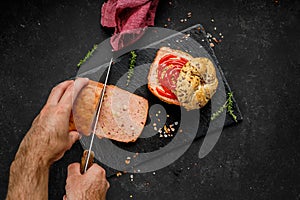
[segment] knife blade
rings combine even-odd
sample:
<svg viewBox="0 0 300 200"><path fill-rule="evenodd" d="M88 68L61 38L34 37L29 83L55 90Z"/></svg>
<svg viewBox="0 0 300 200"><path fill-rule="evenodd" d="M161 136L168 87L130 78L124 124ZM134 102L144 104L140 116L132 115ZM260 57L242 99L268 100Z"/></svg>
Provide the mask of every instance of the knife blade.
<svg viewBox="0 0 300 200"><path fill-rule="evenodd" d="M82 157L81 166L85 166L81 168L83 169L82 174L86 172L87 170L92 164L94 157L94 153L92 150L93 143L96 130L103 102L107 84L108 78L110 73L111 65L112 67L113 58L111 58L107 71L107 73L105 79L103 88L101 92L101 96L99 101L97 105L97 109L95 115L93 119L92 126L92 133L91 140L89 145L89 149L84 151L84 153Z"/></svg>

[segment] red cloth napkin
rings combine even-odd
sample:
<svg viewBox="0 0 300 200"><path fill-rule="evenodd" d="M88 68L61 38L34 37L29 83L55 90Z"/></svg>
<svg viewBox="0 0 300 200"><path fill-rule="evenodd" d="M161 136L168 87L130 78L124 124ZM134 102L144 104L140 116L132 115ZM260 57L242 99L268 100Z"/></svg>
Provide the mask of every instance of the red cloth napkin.
<svg viewBox="0 0 300 200"><path fill-rule="evenodd" d="M106 27L115 28L115 32L111 39L111 44L114 50L118 50L126 46L126 44L129 41L124 42L125 35L134 33L138 35L142 32L141 28L154 25L154 21L156 9L158 4L159 0L109 0L103 4L101 11L101 22L102 26Z"/></svg>

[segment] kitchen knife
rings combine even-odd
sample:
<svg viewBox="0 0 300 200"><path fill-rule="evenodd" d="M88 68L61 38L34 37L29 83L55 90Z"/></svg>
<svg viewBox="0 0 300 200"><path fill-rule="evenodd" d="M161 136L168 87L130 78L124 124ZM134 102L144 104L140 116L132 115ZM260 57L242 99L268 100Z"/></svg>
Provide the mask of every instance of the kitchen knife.
<svg viewBox="0 0 300 200"><path fill-rule="evenodd" d="M86 172L88 169L93 163L94 157L94 153L92 150L93 143L96 130L103 102L107 84L108 79L109 75L113 60L113 58L111 58L108 68L104 84L103 88L101 92L101 96L99 102L98 102L96 111L95 115L93 119L92 126L92 133L91 140L89 145L89 149L84 151L81 161L81 168L80 166L81 172L82 174Z"/></svg>

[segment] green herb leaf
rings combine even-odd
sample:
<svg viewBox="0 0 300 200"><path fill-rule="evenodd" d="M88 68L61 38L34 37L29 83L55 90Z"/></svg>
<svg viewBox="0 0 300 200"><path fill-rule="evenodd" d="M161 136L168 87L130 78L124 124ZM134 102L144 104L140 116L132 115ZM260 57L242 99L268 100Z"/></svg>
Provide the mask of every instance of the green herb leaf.
<svg viewBox="0 0 300 200"><path fill-rule="evenodd" d="M91 50L89 51L88 52L83 59L81 59L77 65L78 68L90 58L96 49L97 49L98 45L95 44Z"/></svg>
<svg viewBox="0 0 300 200"><path fill-rule="evenodd" d="M237 117L234 113L233 106L233 102L232 97L233 99L233 94L234 93L230 92L226 95L228 95L228 97L226 101L216 112L212 114L211 119L212 120L216 119L226 108L227 110L227 111L232 118L233 118L236 123L237 121Z"/></svg>
<svg viewBox="0 0 300 200"><path fill-rule="evenodd" d="M134 68L136 63L137 53L136 55L135 51L131 51L130 54L131 52L131 58L128 60L130 61L129 64L129 69L127 75L127 81L126 86L128 86L130 82L131 78L132 77L134 73Z"/></svg>
<svg viewBox="0 0 300 200"><path fill-rule="evenodd" d="M237 121L237 117L234 113L233 106L233 102L232 97L233 99L233 93L231 92L228 93L227 106L227 111L232 118L233 118L236 123Z"/></svg>

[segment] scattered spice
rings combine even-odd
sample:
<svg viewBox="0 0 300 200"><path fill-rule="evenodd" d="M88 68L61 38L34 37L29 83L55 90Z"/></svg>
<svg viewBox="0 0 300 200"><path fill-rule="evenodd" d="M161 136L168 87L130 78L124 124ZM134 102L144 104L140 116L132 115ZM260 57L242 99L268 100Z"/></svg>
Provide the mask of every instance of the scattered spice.
<svg viewBox="0 0 300 200"><path fill-rule="evenodd" d="M90 58L96 49L97 49L98 45L94 44L93 48L89 51L88 52L83 59L81 59L77 65L78 68Z"/></svg>
<svg viewBox="0 0 300 200"><path fill-rule="evenodd" d="M214 37L213 36L212 40L217 43L220 42Z"/></svg>
<svg viewBox="0 0 300 200"><path fill-rule="evenodd" d="M130 181L133 181L133 174L131 174L130 177Z"/></svg>
<svg viewBox="0 0 300 200"><path fill-rule="evenodd" d="M136 63L137 53L136 55L135 51L131 51L130 54L131 52L131 56L129 66L129 70L127 76L127 81L126 86L128 86L132 76L133 76L134 72L134 68Z"/></svg>
<svg viewBox="0 0 300 200"><path fill-rule="evenodd" d="M117 172L116 175L118 177L119 177L123 174L121 172Z"/></svg>
<svg viewBox="0 0 300 200"><path fill-rule="evenodd" d="M126 165L130 164L131 158L129 157L127 157L126 161L125 159L125 164L128 164Z"/></svg>
<svg viewBox="0 0 300 200"><path fill-rule="evenodd" d="M130 164L130 160L125 160L125 164L128 164L126 165Z"/></svg>
<svg viewBox="0 0 300 200"><path fill-rule="evenodd" d="M136 158L137 157L139 153L137 151L133 156L133 158Z"/></svg>
<svg viewBox="0 0 300 200"><path fill-rule="evenodd" d="M167 127L166 126L165 124L164 127L163 127L165 132L168 134L169 132Z"/></svg>
<svg viewBox="0 0 300 200"><path fill-rule="evenodd" d="M212 35L212 34L208 32L207 31L206 36L209 42L210 47L215 47L215 45L221 43L223 38L224 38L224 37L221 32L217 33L214 33L217 35ZM217 31L217 27L215 25L213 28L214 31L212 32L216 32ZM211 22L213 23L216 21L213 19L211 19ZM202 41L204 41L203 38Z"/></svg>

